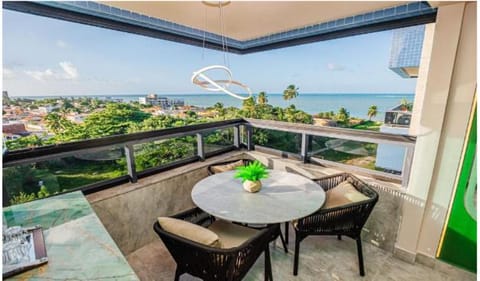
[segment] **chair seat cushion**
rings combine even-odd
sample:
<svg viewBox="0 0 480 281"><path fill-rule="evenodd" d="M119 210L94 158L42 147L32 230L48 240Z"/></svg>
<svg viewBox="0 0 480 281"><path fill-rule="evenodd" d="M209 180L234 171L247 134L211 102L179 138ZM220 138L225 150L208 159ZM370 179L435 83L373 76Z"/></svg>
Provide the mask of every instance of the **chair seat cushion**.
<svg viewBox="0 0 480 281"><path fill-rule="evenodd" d="M326 200L324 205L321 209L327 209L341 206L346 205L352 203L368 200L369 198L357 190L352 184L347 181L344 181L326 192Z"/></svg>
<svg viewBox="0 0 480 281"><path fill-rule="evenodd" d="M258 233L258 230L242 226L225 221L221 220L217 220L211 224L208 229L213 232L219 237L220 247L225 249L237 247L241 245L248 240Z"/></svg>
<svg viewBox="0 0 480 281"><path fill-rule="evenodd" d="M243 160L239 160L228 164L214 165L213 164L210 168L213 173L220 173L233 170L237 167L242 166L245 164Z"/></svg>
<svg viewBox="0 0 480 281"><path fill-rule="evenodd" d="M198 225L182 220L173 218L165 217L159 217L158 221L161 227L166 231L184 238L207 246L214 247L220 247L219 236L214 232L208 229Z"/></svg>

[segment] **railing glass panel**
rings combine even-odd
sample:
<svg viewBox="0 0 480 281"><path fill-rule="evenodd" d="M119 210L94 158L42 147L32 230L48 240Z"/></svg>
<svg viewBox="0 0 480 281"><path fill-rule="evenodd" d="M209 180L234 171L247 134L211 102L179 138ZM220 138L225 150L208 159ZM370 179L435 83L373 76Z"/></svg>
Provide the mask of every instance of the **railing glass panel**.
<svg viewBox="0 0 480 281"><path fill-rule="evenodd" d="M254 128L253 139L254 144L278 150L296 154L300 154L301 144L301 134L287 132L267 129L262 129Z"/></svg>
<svg viewBox="0 0 480 281"><path fill-rule="evenodd" d="M168 164L188 158L193 157L197 155L197 140L195 136L185 136L176 138L164 139L140 144L136 144L133 146L136 171L139 172L143 171L147 169L157 167Z"/></svg>
<svg viewBox="0 0 480 281"><path fill-rule="evenodd" d="M221 129L206 133L203 134L204 143L205 147L206 154L214 152L233 146L233 142L234 136L233 128L227 128L225 129Z"/></svg>
<svg viewBox="0 0 480 281"><path fill-rule="evenodd" d="M396 175L400 175L403 167L405 155L405 147L389 144L379 144L367 142L363 142L344 139L316 136L312 136L309 151L310 156L318 159L330 161L378 171L385 172Z"/></svg>
<svg viewBox="0 0 480 281"><path fill-rule="evenodd" d="M3 168L3 189L4 200L8 205L22 203L68 191L89 185L121 177L127 175L127 171L124 151L122 147L115 147L108 149L89 153L81 152L76 153L70 156L32 163L17 165Z"/></svg>

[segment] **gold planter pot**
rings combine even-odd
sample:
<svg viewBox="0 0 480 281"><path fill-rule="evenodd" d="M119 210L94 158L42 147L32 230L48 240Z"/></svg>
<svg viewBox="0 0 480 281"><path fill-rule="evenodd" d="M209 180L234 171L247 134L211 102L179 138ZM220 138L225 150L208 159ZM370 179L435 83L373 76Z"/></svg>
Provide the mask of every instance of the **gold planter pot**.
<svg viewBox="0 0 480 281"><path fill-rule="evenodd" d="M257 192L261 189L262 185L261 181L251 181L247 180L243 182L243 187L245 191L253 193Z"/></svg>

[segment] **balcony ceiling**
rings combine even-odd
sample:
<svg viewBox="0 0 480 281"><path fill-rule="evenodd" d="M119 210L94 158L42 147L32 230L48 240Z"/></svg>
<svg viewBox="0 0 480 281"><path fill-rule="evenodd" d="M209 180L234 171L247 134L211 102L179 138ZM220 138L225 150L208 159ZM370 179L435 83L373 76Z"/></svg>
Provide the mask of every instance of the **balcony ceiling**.
<svg viewBox="0 0 480 281"><path fill-rule="evenodd" d="M215 1L136 1L3 1L3 8L23 12L81 23L199 46L221 50L227 40L229 52L243 54L344 37L354 35L434 22L436 17L436 9L426 2L410 1L254 1L230 1L225 3L222 9L225 41L222 35L220 21L220 10Z"/></svg>
<svg viewBox="0 0 480 281"><path fill-rule="evenodd" d="M320 2L294 1L271 2L267 1L232 1L223 6L224 24L224 33L227 37L242 41L249 40L277 33L291 30L369 12L402 5L409 3L404 1L344 1L325 1ZM210 32L219 35L221 34L219 21L220 15L220 9L212 5L208 5L200 1L190 1L186 2L180 1L169 2L159 1L120 2L110 1L103 1L102 4L164 20L186 26Z"/></svg>

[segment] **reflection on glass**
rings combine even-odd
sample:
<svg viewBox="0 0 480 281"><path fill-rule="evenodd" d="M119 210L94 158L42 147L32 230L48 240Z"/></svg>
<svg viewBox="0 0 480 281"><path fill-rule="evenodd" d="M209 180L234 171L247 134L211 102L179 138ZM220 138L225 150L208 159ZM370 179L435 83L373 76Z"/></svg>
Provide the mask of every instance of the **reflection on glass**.
<svg viewBox="0 0 480 281"><path fill-rule="evenodd" d="M14 205L50 196L59 193L92 184L98 182L119 177L127 174L126 164L123 147L116 147L93 153L78 153L71 156L45 161L3 168L3 185L6 190L9 204Z"/></svg>
<svg viewBox="0 0 480 281"><path fill-rule="evenodd" d="M292 153L299 154L301 145L301 135L299 134L274 130L260 129L254 128L253 140L254 144Z"/></svg>
<svg viewBox="0 0 480 281"><path fill-rule="evenodd" d="M232 146L233 144L233 128L229 128L227 129L222 129L203 134L205 149L205 153L217 151L223 148Z"/></svg>
<svg viewBox="0 0 480 281"><path fill-rule="evenodd" d="M135 165L137 171L142 171L146 169L156 167L186 158L196 156L197 141L195 136L186 136L186 137L182 137L156 141L134 145Z"/></svg>
<svg viewBox="0 0 480 281"><path fill-rule="evenodd" d="M380 144L371 143L342 139L314 136L311 141L309 153L312 157L355 166L364 168L386 172L394 174L401 174L406 149L400 146Z"/></svg>

